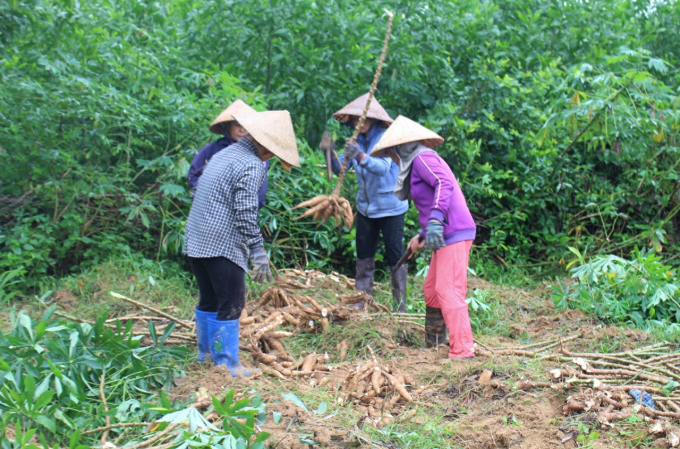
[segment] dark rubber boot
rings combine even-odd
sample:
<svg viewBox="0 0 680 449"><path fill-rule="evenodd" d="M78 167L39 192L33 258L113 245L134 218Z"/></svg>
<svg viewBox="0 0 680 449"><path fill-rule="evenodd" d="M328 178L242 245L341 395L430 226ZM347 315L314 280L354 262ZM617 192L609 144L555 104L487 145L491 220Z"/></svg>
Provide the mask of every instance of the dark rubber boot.
<svg viewBox="0 0 680 449"><path fill-rule="evenodd" d="M433 348L439 345L448 345L446 324L440 308L426 307L425 324L425 348Z"/></svg>
<svg viewBox="0 0 680 449"><path fill-rule="evenodd" d="M208 329L208 319L212 318L214 321L217 316L217 312L208 312L200 311L196 306L195 310L196 320L196 337L198 345L198 351L197 360L200 362L204 362L207 355L210 355L211 351L211 340Z"/></svg>
<svg viewBox="0 0 680 449"><path fill-rule="evenodd" d="M392 294L395 305L396 304L395 308L397 312L406 313L407 297L407 265L403 264L396 272L392 272L391 278Z"/></svg>
<svg viewBox="0 0 680 449"><path fill-rule="evenodd" d="M240 365L239 358L239 319L233 320L222 321L214 319L208 319L208 330L211 341L211 354L215 365L225 365L234 377L239 376L248 376L253 374Z"/></svg>
<svg viewBox="0 0 680 449"><path fill-rule="evenodd" d="M356 266L356 271L355 286L356 290L361 291L373 296L375 265L375 258L366 258L364 259L357 259ZM365 302L362 301L352 306L356 308L363 310L365 309Z"/></svg>

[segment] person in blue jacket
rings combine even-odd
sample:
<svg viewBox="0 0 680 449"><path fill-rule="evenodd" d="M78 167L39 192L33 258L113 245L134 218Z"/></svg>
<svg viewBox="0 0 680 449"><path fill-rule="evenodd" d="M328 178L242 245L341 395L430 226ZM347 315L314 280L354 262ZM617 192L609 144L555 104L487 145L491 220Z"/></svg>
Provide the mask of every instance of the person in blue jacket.
<svg viewBox="0 0 680 449"><path fill-rule="evenodd" d="M216 154L225 148L235 143L248 133L239 123L234 120L233 115L246 113L255 113L256 111L241 100L237 99L223 111L220 114L211 124L209 128L212 133L224 135L223 137L203 147L193 158L187 177L192 199L194 197L197 189L199 180L209 160ZM264 207L267 188L267 177L258 192L258 208ZM269 165L269 161L263 162L266 171L268 171Z"/></svg>
<svg viewBox="0 0 680 449"><path fill-rule="evenodd" d="M333 170L337 175L340 171L340 164L348 159L348 169L353 168L357 174L358 190L356 201L356 250L357 254L355 283L356 289L373 295L375 259L379 237L381 233L385 244L386 255L390 268L394 267L403 254L404 219L408 206L408 200L400 200L393 194L400 167L388 157L373 157L369 155L373 147L380 139L387 128L393 121L374 97L355 144L350 145L340 157L340 161L333 160ZM405 263L396 272L392 271L391 285L393 298L399 311L406 312L407 267ZM356 99L334 114L334 118L345 124L355 127L362 113L367 99L368 93ZM356 307L364 308L365 304L361 302Z"/></svg>

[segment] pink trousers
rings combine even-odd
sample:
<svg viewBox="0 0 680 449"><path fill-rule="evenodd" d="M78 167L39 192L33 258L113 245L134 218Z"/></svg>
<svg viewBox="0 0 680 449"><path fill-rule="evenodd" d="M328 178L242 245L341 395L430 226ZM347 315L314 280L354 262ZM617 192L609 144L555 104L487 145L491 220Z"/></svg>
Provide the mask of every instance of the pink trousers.
<svg viewBox="0 0 680 449"><path fill-rule="evenodd" d="M473 338L466 299L467 289L467 272L469 255L473 241L468 240L450 244L433 253L428 274L424 284L424 294L427 306L441 309L450 336L449 347L449 358L466 358L474 356L473 347Z"/></svg>

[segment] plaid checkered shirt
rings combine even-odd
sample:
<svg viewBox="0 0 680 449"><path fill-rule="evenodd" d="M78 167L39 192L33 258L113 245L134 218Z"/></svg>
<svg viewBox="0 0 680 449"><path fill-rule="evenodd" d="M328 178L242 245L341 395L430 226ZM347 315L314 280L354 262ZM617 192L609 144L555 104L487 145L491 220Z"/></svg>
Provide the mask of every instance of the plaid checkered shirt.
<svg viewBox="0 0 680 449"><path fill-rule="evenodd" d="M257 221L258 209L258 192L265 179L266 171L254 145L245 137L227 149L218 153L210 160L198 182L198 186L186 224L185 233L185 251L189 257L198 258L225 257L248 272L248 259L252 249L263 242L261 232Z"/></svg>

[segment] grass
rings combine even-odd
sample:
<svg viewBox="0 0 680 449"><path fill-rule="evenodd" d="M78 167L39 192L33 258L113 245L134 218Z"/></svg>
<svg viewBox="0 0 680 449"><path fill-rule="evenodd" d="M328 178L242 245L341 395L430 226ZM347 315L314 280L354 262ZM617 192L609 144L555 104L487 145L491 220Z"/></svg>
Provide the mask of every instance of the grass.
<svg viewBox="0 0 680 449"><path fill-rule="evenodd" d="M123 316L135 306L110 296L108 292L112 291L135 298L161 308L171 307L179 317L190 318L197 300L197 289L192 275L174 263L160 263L147 259L138 259L112 259L88 271L50 282L44 286L41 296L45 298L45 303L56 302L68 313L74 313L85 319L92 319L103 310L108 310L111 316Z"/></svg>

